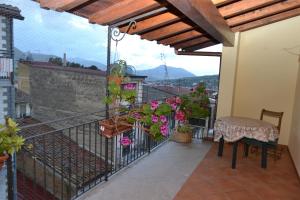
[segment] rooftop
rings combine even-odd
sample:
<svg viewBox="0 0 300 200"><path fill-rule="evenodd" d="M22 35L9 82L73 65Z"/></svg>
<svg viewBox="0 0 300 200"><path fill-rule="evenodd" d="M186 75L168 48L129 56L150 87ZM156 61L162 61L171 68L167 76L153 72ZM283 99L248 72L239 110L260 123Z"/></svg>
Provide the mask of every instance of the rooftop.
<svg viewBox="0 0 300 200"><path fill-rule="evenodd" d="M20 20L24 20L24 18L21 14L21 10L18 8L10 5L4 4L0 4L0 15L5 16L12 18L18 19Z"/></svg>

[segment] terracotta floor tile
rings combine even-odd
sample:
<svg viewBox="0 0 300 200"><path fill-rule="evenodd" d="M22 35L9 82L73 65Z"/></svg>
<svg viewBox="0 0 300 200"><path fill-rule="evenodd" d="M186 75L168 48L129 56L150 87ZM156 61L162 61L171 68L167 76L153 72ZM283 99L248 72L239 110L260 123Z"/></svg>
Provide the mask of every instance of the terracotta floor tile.
<svg viewBox="0 0 300 200"><path fill-rule="evenodd" d="M250 154L248 158L243 157L243 152L242 145L240 145L238 150L237 167L236 169L231 169L231 162L232 146L227 144L225 145L224 154L221 158L217 156L217 144L214 144L202 162L198 166L183 186L176 196L175 200L244 200L252 199L263 200L300 200L300 183L288 152L284 152L281 159L275 162L272 158L268 158L268 168L263 170L260 166L260 155Z"/></svg>

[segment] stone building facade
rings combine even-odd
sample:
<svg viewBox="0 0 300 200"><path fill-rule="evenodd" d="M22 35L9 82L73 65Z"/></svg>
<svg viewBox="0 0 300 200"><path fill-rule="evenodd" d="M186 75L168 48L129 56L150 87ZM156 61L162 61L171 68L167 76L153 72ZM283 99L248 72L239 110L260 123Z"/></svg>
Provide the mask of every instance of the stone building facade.
<svg viewBox="0 0 300 200"><path fill-rule="evenodd" d="M46 121L77 115L81 113L88 113L104 109L105 105L103 101L106 91L105 83L106 84L105 72L101 71L57 66L50 63L40 62L24 62L18 64L18 89L29 94L32 106L32 117L33 117L42 121Z"/></svg>
<svg viewBox="0 0 300 200"><path fill-rule="evenodd" d="M14 66L13 57L13 20L16 19L22 20L25 19L21 16L20 11L17 7L13 7L9 5L4 4L0 4L0 123L4 123L5 116L14 117L14 103L15 95L13 70Z"/></svg>

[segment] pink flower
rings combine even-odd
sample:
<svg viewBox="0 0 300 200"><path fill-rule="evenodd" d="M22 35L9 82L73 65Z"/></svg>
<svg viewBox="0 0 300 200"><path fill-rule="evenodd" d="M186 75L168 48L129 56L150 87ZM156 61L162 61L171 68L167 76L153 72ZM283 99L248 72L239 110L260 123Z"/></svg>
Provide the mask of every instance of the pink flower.
<svg viewBox="0 0 300 200"><path fill-rule="evenodd" d="M120 139L120 141L121 145L124 146L128 146L132 144L132 142L130 138L126 136Z"/></svg>
<svg viewBox="0 0 300 200"><path fill-rule="evenodd" d="M175 115L175 119L182 122L183 121L185 120L185 116L184 112L179 110L180 111L177 111Z"/></svg>
<svg viewBox="0 0 300 200"><path fill-rule="evenodd" d="M164 123L168 122L167 121L167 117L163 115L161 116L160 117L160 121Z"/></svg>
<svg viewBox="0 0 300 200"><path fill-rule="evenodd" d="M141 119L141 114L137 112L135 112L134 114L133 112L133 117L138 120Z"/></svg>
<svg viewBox="0 0 300 200"><path fill-rule="evenodd" d="M153 100L152 102L151 100L151 110L154 110L158 108L159 104L157 100Z"/></svg>
<svg viewBox="0 0 300 200"><path fill-rule="evenodd" d="M124 85L124 89L129 90L134 90L136 87L134 83L128 83Z"/></svg>
<svg viewBox="0 0 300 200"><path fill-rule="evenodd" d="M168 134L168 126L165 124L160 127L160 131L163 136L167 136Z"/></svg>
<svg viewBox="0 0 300 200"><path fill-rule="evenodd" d="M176 101L177 104L181 104L182 102L181 98L180 97L176 97L175 103Z"/></svg>
<svg viewBox="0 0 300 200"><path fill-rule="evenodd" d="M176 110L177 106L177 104L176 103L172 103L171 106L172 110Z"/></svg>
<svg viewBox="0 0 300 200"><path fill-rule="evenodd" d="M158 121L158 116L154 115L152 115L151 119L153 123L157 123Z"/></svg>

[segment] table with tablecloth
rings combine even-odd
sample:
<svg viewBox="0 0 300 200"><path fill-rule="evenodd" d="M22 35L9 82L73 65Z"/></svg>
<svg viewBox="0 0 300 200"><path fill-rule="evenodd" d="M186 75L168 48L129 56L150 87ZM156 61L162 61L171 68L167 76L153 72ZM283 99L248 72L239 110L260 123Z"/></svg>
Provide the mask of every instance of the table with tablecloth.
<svg viewBox="0 0 300 200"><path fill-rule="evenodd" d="M232 168L235 168L236 162L237 147L239 141L247 140L251 140L255 141L260 144L261 144L262 148L262 167L266 168L267 151L268 143L271 142L277 142L279 135L278 129L272 124L268 122L260 120L242 117L222 117L217 119L215 123L214 130L214 139L217 143L219 140L219 150L218 155L222 157L224 141L233 143L233 153Z"/></svg>

